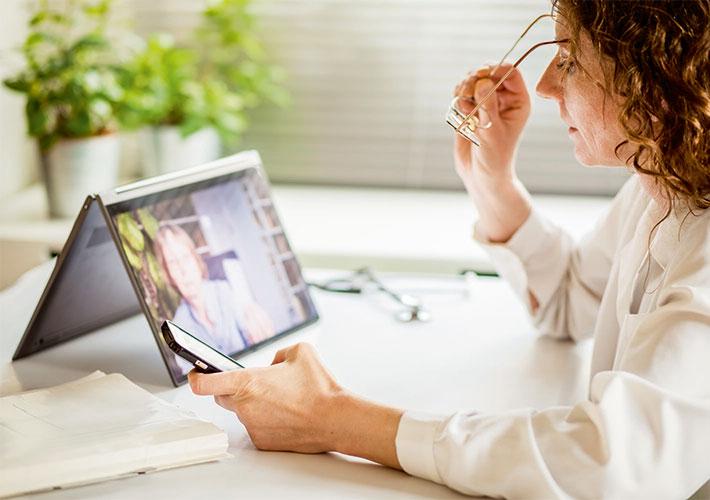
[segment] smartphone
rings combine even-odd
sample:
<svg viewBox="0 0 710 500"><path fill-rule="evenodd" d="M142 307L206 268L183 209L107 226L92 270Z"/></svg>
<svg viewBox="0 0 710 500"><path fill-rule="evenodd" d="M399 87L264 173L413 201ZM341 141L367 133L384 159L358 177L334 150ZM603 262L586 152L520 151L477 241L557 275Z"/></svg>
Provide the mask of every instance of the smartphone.
<svg viewBox="0 0 710 500"><path fill-rule="evenodd" d="M234 359L218 351L191 334L174 323L166 320L162 323L161 327L162 335L170 349L176 354L189 362L199 371L205 373L214 373L233 370L244 367Z"/></svg>

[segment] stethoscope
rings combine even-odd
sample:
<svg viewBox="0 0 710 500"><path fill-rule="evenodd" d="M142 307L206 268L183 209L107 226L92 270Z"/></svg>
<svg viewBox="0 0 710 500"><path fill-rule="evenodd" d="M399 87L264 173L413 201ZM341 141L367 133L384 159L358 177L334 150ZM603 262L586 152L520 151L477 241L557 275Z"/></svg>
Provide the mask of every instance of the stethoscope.
<svg viewBox="0 0 710 500"><path fill-rule="evenodd" d="M395 317L398 321L405 322L412 322L417 321L426 322L431 319L431 315L429 311L425 309L421 301L418 297L408 294L400 293L384 285L374 274L370 268L365 267L354 271L349 277L332 279L321 283L309 283L310 285L322 290L330 292L342 293L361 294L374 286L375 289L384 293L400 304L403 308L395 313Z"/></svg>

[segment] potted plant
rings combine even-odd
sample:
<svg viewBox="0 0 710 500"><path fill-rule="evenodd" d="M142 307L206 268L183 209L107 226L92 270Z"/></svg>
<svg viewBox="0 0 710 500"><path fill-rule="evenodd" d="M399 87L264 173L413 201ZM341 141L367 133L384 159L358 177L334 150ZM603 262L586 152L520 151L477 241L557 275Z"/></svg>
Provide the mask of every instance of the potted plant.
<svg viewBox="0 0 710 500"><path fill-rule="evenodd" d="M207 7L191 42L184 46L177 46L170 35L162 34L151 36L147 41L144 48L127 69L123 85L127 90L121 115L122 122L134 128L149 126L142 134L144 170L147 175L169 172L215 159L221 155L222 146L232 147L237 144L247 124L247 111L266 100L282 105L288 101L288 95L279 83L283 78L282 71L266 62L265 53L256 36L253 17L247 12L249 0L218 0Z"/></svg>
<svg viewBox="0 0 710 500"><path fill-rule="evenodd" d="M232 137L240 135L244 127L242 98L230 91L222 82L202 78L199 72L197 55L193 49L176 46L172 37L166 33L150 36L144 48L126 68L123 79L123 86L127 89L120 111L122 123L133 128L149 126L142 134L145 174L152 175L176 170L215 159L221 155L220 136Z"/></svg>
<svg viewBox="0 0 710 500"><path fill-rule="evenodd" d="M42 173L47 191L51 216L65 217L74 215L87 194L111 187L117 183L120 149L116 111L124 93L118 80L120 71L111 42L107 34L111 0L90 1L86 0L71 0L57 8L45 0L40 3L30 22L30 32L22 47L26 68L14 77L4 80L5 87L26 94L26 116L29 135L37 139L40 151Z"/></svg>
<svg viewBox="0 0 710 500"><path fill-rule="evenodd" d="M205 78L201 75L196 52L190 48L177 46L171 36L166 34L158 34L150 37L145 46L128 67L125 73L124 85L127 90L121 113L122 122L133 127L150 126L142 135L146 173L152 175L176 170L215 159L221 155L220 137L236 137L243 131L245 124L242 99L219 81Z"/></svg>

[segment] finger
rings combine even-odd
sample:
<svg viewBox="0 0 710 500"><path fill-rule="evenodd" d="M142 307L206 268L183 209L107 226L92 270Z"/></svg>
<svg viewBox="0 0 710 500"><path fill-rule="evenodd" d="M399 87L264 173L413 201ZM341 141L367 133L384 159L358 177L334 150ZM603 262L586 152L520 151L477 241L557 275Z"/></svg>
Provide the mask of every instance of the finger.
<svg viewBox="0 0 710 500"><path fill-rule="evenodd" d="M475 75L471 75L462 81L457 87L455 95L465 97L473 97L475 94L475 87L476 83L480 78Z"/></svg>
<svg viewBox="0 0 710 500"><path fill-rule="evenodd" d="M468 74L461 82L456 85L454 92L454 96L458 96L472 98L474 95L476 82L481 79L489 76L486 69L484 68Z"/></svg>
<svg viewBox="0 0 710 500"><path fill-rule="evenodd" d="M467 77L460 83L461 91L458 95L462 95L468 97L473 97L475 94L475 88L476 84L479 80L492 77L491 73L494 68L494 64L486 64L473 71L468 73Z"/></svg>
<svg viewBox="0 0 710 500"><path fill-rule="evenodd" d="M286 352L294 346L290 346L285 348L278 351L275 355L272 361L272 365L282 363L286 361Z"/></svg>
<svg viewBox="0 0 710 500"><path fill-rule="evenodd" d="M498 98L494 91L493 95L490 93L495 84L490 78L484 78L478 80L475 87L475 97L477 102L481 103L478 112L481 122L484 125L492 121L496 122L498 118Z"/></svg>
<svg viewBox="0 0 710 500"><path fill-rule="evenodd" d="M200 373L193 370L188 375L188 379L193 393L197 395L232 395L240 393L242 388L251 374L248 370L239 370L209 374Z"/></svg>
<svg viewBox="0 0 710 500"><path fill-rule="evenodd" d="M516 68L506 77L502 87L505 89L515 93L527 92L527 88L521 72ZM511 68L511 64L505 64L497 68L493 75L493 79L497 81L505 75Z"/></svg>
<svg viewBox="0 0 710 500"><path fill-rule="evenodd" d="M301 342L283 349L277 353L272 364L298 360L299 358L306 357L314 357L315 351L314 347L310 344L305 342Z"/></svg>
<svg viewBox="0 0 710 500"><path fill-rule="evenodd" d="M455 132L455 142L454 146L456 155L460 161L461 166L466 167L471 166L472 149L472 143L467 139L459 134Z"/></svg>

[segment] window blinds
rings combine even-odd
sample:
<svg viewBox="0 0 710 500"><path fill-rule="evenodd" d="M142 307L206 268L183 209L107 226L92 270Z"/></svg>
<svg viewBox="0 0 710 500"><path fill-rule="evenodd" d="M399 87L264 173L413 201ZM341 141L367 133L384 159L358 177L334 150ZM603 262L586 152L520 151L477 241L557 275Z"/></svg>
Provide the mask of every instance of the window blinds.
<svg viewBox="0 0 710 500"><path fill-rule="evenodd" d="M255 0L253 8L261 27L262 37L274 61L286 69L293 103L288 109L263 108L254 114L251 127L241 146L260 150L270 176L274 181L424 188L461 188L454 171L452 157L452 131L443 119L455 84L469 71L485 63L496 63L532 18L551 9L548 0ZM627 176L623 169L589 169L578 164L572 155L572 145L555 105L534 96L534 85L555 49L539 49L520 65L533 99L533 112L521 143L517 167L520 177L531 190L541 192L614 193ZM156 0L149 2L134 0L135 19L141 32L164 30L183 37L195 24L204 2L191 0ZM537 27L511 57L521 54L536 41L553 38L552 23Z"/></svg>

